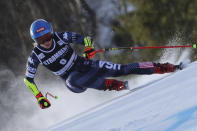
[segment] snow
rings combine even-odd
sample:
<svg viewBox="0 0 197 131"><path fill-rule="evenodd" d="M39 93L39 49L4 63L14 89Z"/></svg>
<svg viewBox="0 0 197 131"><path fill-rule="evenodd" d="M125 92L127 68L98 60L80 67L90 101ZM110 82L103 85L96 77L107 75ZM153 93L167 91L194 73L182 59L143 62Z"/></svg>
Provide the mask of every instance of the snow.
<svg viewBox="0 0 197 131"><path fill-rule="evenodd" d="M111 100L93 108L70 119L67 119L45 130L56 131L66 131L64 130L73 131L137 131L189 131L193 131L197 130L197 102L197 96L196 94L197 90L196 85L197 75L197 62L193 62L185 69L169 75L164 75L162 78L161 75L151 75L152 80L145 84L137 87L135 87L136 91L130 92L128 91L123 93L119 96ZM131 87L131 81L129 81L130 85ZM143 76L145 78L149 76Z"/></svg>

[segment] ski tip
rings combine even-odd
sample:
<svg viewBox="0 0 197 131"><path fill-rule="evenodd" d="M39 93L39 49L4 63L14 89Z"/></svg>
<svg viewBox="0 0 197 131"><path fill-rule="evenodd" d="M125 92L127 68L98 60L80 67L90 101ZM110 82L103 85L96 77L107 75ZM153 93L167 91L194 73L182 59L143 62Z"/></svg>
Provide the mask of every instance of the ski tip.
<svg viewBox="0 0 197 131"><path fill-rule="evenodd" d="M180 70L181 70L187 67L191 62L191 61L192 60L188 59L183 61L181 62L180 62L179 66Z"/></svg>
<svg viewBox="0 0 197 131"><path fill-rule="evenodd" d="M125 89L129 89L129 86L128 81L124 81L124 85Z"/></svg>

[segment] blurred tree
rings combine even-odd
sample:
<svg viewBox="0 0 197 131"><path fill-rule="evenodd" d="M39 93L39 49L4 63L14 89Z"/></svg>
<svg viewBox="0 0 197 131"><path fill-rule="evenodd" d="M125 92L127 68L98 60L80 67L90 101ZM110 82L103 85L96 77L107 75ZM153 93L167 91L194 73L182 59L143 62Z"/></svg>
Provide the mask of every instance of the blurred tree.
<svg viewBox="0 0 197 131"><path fill-rule="evenodd" d="M122 3L124 3L122 7L126 10L124 14L119 16L118 20L119 22L119 26L113 26L116 33L116 39L123 40L121 39L128 40L130 39L130 46L136 44L139 46L145 46L162 45L167 44L169 40L170 40L178 33L182 40L182 44L186 43L191 43L196 41L197 35L197 0L188 0L190 1L182 0L143 0L121 0ZM157 58L159 50L147 51L142 51L141 55L142 55L144 59L152 59ZM128 11L128 6L125 6L125 1L130 3L135 6L135 10L131 12ZM123 43L127 43L124 40Z"/></svg>
<svg viewBox="0 0 197 131"><path fill-rule="evenodd" d="M1 67L10 69L16 73L20 74L24 72L25 68L25 63L28 56L30 52L33 47L32 44L33 40L31 38L29 34L29 28L32 22L36 19L41 18L50 21L55 31L71 31L76 32L82 34L89 35L94 37L96 32L96 16L93 10L88 5L85 0L60 0L56 1L52 0L25 0L27 1L19 0L10 0L6 1L0 1L0 7L1 11L0 14L1 22L0 26L1 30L0 31L0 64L0 69L2 69Z"/></svg>

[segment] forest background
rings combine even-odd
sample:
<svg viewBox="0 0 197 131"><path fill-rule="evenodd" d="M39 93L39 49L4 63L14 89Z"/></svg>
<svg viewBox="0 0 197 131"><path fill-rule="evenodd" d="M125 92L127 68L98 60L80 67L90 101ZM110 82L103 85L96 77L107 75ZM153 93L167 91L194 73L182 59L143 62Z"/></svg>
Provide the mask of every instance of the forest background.
<svg viewBox="0 0 197 131"><path fill-rule="evenodd" d="M23 82L23 78L25 73L25 68L27 59L33 48L33 41L30 36L29 31L30 26L33 21L40 18L48 20L52 25L54 31L71 31L90 36L94 39L96 49L111 47L140 46L178 45L187 45L196 43L197 35L197 0L8 0L4 1L0 1L0 83L0 108L1 118L0 127L9 126L9 122L13 117L17 119L17 115L18 109L23 111L23 116L29 116L29 109L36 106L26 105L22 103L31 103L31 101L24 100L23 96L30 96L30 92L27 91ZM118 63L126 63L140 61L158 61L162 54L163 49L148 49L150 50L122 51L106 53L101 53L96 56L96 59L108 60ZM80 46L74 47L79 55L81 55L83 51L84 47ZM193 60L197 60L197 50L193 49L191 54ZM41 75L43 82L47 81L53 75ZM41 72L44 71L48 73L48 70L42 70L41 66ZM106 11L103 7L105 7L110 8ZM176 50L180 50L180 54L183 49L173 49ZM114 5L112 10L110 5Z"/></svg>

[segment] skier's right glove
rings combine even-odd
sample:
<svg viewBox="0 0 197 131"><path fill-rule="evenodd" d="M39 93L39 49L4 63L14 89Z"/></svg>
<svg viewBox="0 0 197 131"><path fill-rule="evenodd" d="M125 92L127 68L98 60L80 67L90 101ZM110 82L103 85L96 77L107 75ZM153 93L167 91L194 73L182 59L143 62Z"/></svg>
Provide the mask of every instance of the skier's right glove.
<svg viewBox="0 0 197 131"><path fill-rule="evenodd" d="M51 106L51 105L48 99L43 96L41 92L40 91L38 95L36 95L36 96L38 103L40 106L40 108L45 109Z"/></svg>
<svg viewBox="0 0 197 131"><path fill-rule="evenodd" d="M34 82L30 82L27 78L24 78L24 81L26 85L37 99L38 103L42 109L44 109L50 107L51 104L50 103L45 97L43 97L42 93L38 90L36 84L35 86Z"/></svg>

